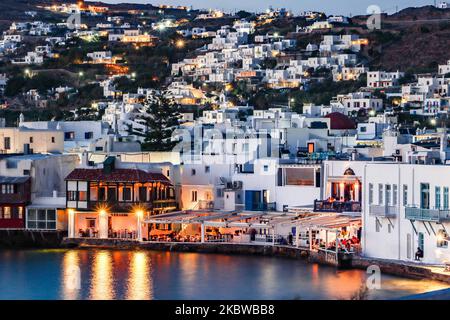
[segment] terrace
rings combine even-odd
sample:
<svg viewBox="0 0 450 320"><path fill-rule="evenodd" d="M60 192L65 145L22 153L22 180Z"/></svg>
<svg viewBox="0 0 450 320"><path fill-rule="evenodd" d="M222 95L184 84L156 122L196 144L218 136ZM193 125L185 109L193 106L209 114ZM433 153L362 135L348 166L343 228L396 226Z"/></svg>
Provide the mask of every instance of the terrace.
<svg viewBox="0 0 450 320"><path fill-rule="evenodd" d="M361 202L357 201L340 201L329 199L331 200L315 200L314 203L314 212L333 212L337 213L348 212L361 212Z"/></svg>

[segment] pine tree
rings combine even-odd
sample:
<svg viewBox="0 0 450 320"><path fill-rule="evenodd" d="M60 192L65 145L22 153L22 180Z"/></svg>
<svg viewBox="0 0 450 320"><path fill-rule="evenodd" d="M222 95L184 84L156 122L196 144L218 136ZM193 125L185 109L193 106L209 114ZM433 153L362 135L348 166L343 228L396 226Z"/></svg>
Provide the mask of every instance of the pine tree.
<svg viewBox="0 0 450 320"><path fill-rule="evenodd" d="M146 101L146 110L148 114L146 121L147 130L144 141L142 144L142 149L146 151L168 151L172 150L176 143L176 141L171 141L172 132L176 129L179 123L179 107L173 100L166 98L164 91L163 93L156 95L150 100Z"/></svg>

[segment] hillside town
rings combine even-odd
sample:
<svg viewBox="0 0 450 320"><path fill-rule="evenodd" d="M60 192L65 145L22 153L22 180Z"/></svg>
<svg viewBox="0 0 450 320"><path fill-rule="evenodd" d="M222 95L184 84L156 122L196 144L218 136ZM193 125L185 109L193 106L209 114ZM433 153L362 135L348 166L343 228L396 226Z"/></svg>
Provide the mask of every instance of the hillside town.
<svg viewBox="0 0 450 320"><path fill-rule="evenodd" d="M445 50L435 64L406 68L385 65L374 43L400 42L404 31L370 29L364 16L351 17L308 11L298 12L272 7L261 13L207 11L181 6L149 6L126 8L85 2L53 4L43 1L4 28L0 44L0 229L66 233L66 241L113 239L140 243L165 242L248 244L297 248L325 254L325 259L340 264L356 256L437 268L437 273L446 273L450 267L449 230L450 147L448 134L450 99L450 54ZM417 26L418 37L447 30L447 49L450 23ZM443 20L450 18L450 7L443 2L416 10L429 10ZM402 11L382 19L402 19Z"/></svg>

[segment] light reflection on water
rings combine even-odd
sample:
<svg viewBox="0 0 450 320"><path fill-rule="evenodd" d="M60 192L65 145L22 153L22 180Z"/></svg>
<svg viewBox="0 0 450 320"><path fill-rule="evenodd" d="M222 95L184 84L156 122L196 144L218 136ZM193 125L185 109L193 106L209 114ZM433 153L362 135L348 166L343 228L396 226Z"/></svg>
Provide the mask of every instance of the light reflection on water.
<svg viewBox="0 0 450 320"><path fill-rule="evenodd" d="M126 299L133 300L146 300L153 299L153 290L151 277L150 273L151 267L151 260L148 255L144 252L130 252L131 260L129 266L129 276L127 288L127 294Z"/></svg>
<svg viewBox="0 0 450 320"><path fill-rule="evenodd" d="M348 299L359 289L366 279L366 273L361 270L338 271L334 268L287 259L252 256L141 251L97 250L32 250L28 251L0 251L0 299ZM369 298L374 299L394 298L417 293L445 288L446 284L424 280L414 280L382 275L382 289L369 292ZM79 282L76 278L79 273Z"/></svg>

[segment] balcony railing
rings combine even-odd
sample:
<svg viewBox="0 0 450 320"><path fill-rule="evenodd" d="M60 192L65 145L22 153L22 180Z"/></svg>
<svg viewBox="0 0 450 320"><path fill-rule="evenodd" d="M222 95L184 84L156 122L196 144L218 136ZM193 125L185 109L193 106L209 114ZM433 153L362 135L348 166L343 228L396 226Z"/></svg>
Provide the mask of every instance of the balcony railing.
<svg viewBox="0 0 450 320"><path fill-rule="evenodd" d="M97 210L100 208L105 207L112 211L127 212L138 206L145 207L150 210L155 209L153 210L160 209L166 209L176 207L176 199L166 199L164 200L150 200L145 202L135 201L119 201L115 200L107 201L88 201L87 210Z"/></svg>
<svg viewBox="0 0 450 320"><path fill-rule="evenodd" d="M319 200L315 200L314 203L314 212L335 212L339 213L346 212L361 212L361 202L353 201L339 201Z"/></svg>
<svg viewBox="0 0 450 320"><path fill-rule="evenodd" d="M428 209L410 206L405 208L405 215L406 219L424 221L435 222L450 221L450 209Z"/></svg>
<svg viewBox="0 0 450 320"><path fill-rule="evenodd" d="M397 206L383 205L370 205L369 214L369 215L373 216L391 218L395 218L398 214L398 208Z"/></svg>

